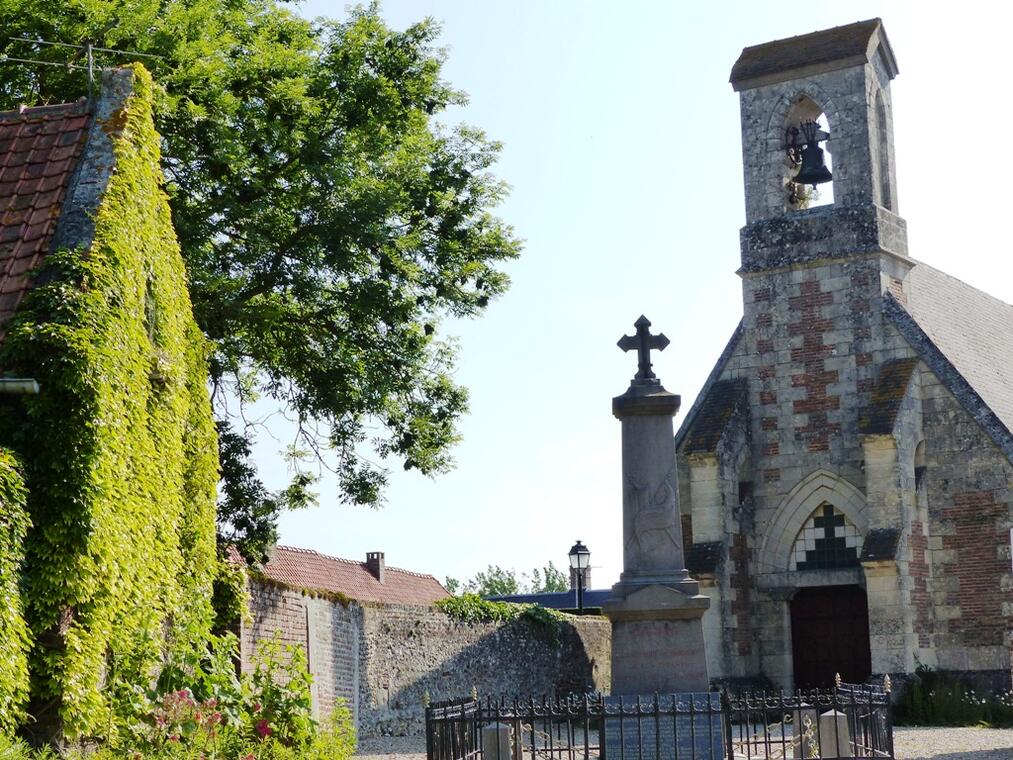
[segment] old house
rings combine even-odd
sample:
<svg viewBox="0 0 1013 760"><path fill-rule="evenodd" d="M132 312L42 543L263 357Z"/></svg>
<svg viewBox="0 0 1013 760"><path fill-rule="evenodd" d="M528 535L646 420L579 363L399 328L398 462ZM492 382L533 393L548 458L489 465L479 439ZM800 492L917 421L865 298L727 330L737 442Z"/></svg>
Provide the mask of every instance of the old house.
<svg viewBox="0 0 1013 760"><path fill-rule="evenodd" d="M742 319L676 436L679 498L688 547L687 564L713 602L705 617L710 675L724 679L767 679L783 687L825 686L839 673L851 682L876 674L911 674L920 664L1008 684L1013 603L1009 546L1013 512L1013 307L916 260L907 249L906 224L899 211L890 87L899 67L879 19L746 48L732 68L731 83L740 96L746 223L741 232ZM822 206L795 180L799 161L820 183Z"/></svg>
<svg viewBox="0 0 1013 760"><path fill-rule="evenodd" d="M0 112L0 609L0 732L20 728L41 738L84 739L107 731L115 701L147 681L169 645L179 652L202 646L212 626L211 589L218 567L215 550L216 437L206 385L206 345L192 315L183 265L163 191L158 138L152 122L153 82L141 66L105 71L97 99Z"/></svg>

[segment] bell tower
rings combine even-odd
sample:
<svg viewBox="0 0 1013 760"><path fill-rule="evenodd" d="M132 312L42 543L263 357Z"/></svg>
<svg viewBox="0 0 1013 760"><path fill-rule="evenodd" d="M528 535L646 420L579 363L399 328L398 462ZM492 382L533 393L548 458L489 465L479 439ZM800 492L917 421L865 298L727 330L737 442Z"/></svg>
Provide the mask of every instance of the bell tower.
<svg viewBox="0 0 1013 760"><path fill-rule="evenodd" d="M906 224L898 214L890 85L897 72L896 62L881 21L876 19L745 48L732 69L730 80L740 99L746 216L746 225L741 232L742 274L859 254L884 253L907 257ZM808 208L809 191L795 182L801 161L805 170L810 160L819 162L811 132L813 122L819 124L815 138L832 161L832 174L815 171L823 197L832 196L832 204ZM806 157L801 149L808 126L811 133Z"/></svg>

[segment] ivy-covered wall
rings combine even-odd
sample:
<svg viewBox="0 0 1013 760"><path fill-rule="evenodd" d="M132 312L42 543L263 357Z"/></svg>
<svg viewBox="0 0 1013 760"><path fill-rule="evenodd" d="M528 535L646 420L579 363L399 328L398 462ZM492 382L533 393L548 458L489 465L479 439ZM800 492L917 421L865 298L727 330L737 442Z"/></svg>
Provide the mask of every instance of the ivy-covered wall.
<svg viewBox="0 0 1013 760"><path fill-rule="evenodd" d="M158 136L152 122L153 85L149 74L140 65L117 75L127 82L124 99L113 110L97 108L85 158L96 140L109 142L105 187L87 215L84 238L54 251L14 320L0 355L3 370L38 379L42 391L0 419L0 444L12 446L24 464L31 524L27 538L22 593L33 642L30 654L31 707L35 722L72 740L110 734L136 697L136 688L149 684L167 648L192 649L202 645L212 624L211 593L217 565L215 543L216 435L206 388L207 346L192 317L184 270L161 185ZM0 678L6 678L6 662L0 658ZM6 688L0 684L0 711Z"/></svg>
<svg viewBox="0 0 1013 760"><path fill-rule="evenodd" d="M14 458L9 451L0 448L0 733L13 731L22 720L28 689L27 653L29 640L27 626L25 622L18 583L23 559L24 541L28 520L25 508L25 492L24 483Z"/></svg>

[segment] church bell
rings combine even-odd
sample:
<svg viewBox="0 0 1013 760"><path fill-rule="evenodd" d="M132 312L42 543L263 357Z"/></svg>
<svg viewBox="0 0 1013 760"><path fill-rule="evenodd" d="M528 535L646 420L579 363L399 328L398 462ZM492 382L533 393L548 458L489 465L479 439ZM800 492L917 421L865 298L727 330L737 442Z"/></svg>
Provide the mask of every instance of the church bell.
<svg viewBox="0 0 1013 760"><path fill-rule="evenodd" d="M792 181L796 183L814 186L832 181L832 174L825 164L824 157L824 152L819 146L819 141L826 138L825 133L821 133L816 122L808 121L801 124L801 130L804 141L801 151L801 166L797 174Z"/></svg>

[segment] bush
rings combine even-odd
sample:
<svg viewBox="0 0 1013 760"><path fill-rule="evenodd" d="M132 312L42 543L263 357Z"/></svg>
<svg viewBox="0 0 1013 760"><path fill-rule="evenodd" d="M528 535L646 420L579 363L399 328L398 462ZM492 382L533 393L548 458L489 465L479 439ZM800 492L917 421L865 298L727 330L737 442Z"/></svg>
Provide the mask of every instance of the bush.
<svg viewBox="0 0 1013 760"><path fill-rule="evenodd" d="M322 726L312 716L309 672L302 647L282 646L278 637L259 645L254 658L254 671L238 676L233 665L238 643L234 635L228 634L215 638L204 656L169 657L152 689L122 688L113 698L117 723L108 743L87 750L71 750L63 756L70 760L144 760L346 760L354 753L356 741L351 711L339 702ZM20 741L0 736L0 760L58 760L51 749L33 750Z"/></svg>
<svg viewBox="0 0 1013 760"><path fill-rule="evenodd" d="M920 665L895 707L895 723L900 725L964 726L1013 727L1013 690L994 694L977 694L967 681L949 674L936 671Z"/></svg>

